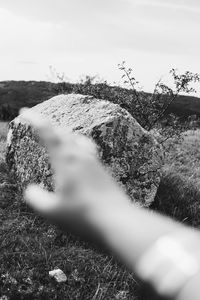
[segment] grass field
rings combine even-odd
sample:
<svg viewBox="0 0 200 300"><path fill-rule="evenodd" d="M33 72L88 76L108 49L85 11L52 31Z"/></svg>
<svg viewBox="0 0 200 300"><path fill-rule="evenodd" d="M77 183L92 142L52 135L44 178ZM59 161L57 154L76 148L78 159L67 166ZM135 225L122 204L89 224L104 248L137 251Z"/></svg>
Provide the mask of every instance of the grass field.
<svg viewBox="0 0 200 300"><path fill-rule="evenodd" d="M0 122L0 262L0 295L1 299L49 299L108 300L112 299L121 300L155 300L148 290L141 289L140 285L135 280L134 275L118 263L112 256L77 238L64 234L57 228L49 224L43 219L30 210L23 201L22 196L18 191L15 181L10 177L4 160L7 130L7 123ZM155 201L152 208L177 219L195 226L200 226L200 197L199 184L200 166L199 161L200 131L188 131L184 135L182 140L169 155L165 166L162 180ZM67 276L67 281L63 283L57 283L49 277L48 272L58 267L63 270Z"/></svg>

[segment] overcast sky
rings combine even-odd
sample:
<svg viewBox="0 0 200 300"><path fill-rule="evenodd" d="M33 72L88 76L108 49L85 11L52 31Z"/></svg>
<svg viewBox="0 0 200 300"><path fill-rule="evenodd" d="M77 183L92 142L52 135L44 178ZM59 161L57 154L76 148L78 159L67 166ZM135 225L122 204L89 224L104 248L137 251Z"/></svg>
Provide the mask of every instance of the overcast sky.
<svg viewBox="0 0 200 300"><path fill-rule="evenodd" d="M120 82L120 73L117 68L117 64L123 60L127 60L127 65L134 68L136 76L146 91L152 89L153 85L161 76L166 76L171 67L177 67L181 71L190 70L194 72L200 72L200 0L194 0L58 0L0 0L0 80L47 80L50 65L54 66L58 72L64 71L69 80L76 80L85 74L93 75L97 74L110 82Z"/></svg>

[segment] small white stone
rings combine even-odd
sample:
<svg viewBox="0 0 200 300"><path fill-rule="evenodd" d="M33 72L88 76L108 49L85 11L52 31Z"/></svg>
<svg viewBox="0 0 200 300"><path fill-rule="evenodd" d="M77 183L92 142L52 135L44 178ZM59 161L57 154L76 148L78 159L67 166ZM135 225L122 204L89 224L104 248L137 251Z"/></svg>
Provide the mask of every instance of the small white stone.
<svg viewBox="0 0 200 300"><path fill-rule="evenodd" d="M63 271L60 269L54 269L56 270L49 271L49 276L54 278L56 281L60 283L61 282L66 282L67 278Z"/></svg>

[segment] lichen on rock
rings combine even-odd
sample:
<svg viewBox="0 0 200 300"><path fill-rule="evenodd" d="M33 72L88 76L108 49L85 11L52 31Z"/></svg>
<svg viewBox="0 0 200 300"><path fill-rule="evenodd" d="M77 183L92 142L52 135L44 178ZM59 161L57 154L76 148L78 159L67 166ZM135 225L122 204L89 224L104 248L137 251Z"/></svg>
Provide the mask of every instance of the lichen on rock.
<svg viewBox="0 0 200 300"><path fill-rule="evenodd" d="M151 133L145 131L129 113L118 105L102 100L96 99L91 96L87 96L74 94L56 96L33 107L32 110L49 119L53 126L66 130L75 131L85 135L93 139L97 145L99 152L100 158L104 164L115 178L123 187L133 201L137 202L142 205L148 206L154 199L160 179L160 169L162 162L162 151L158 143ZM38 183L50 190L54 189L52 172L47 151L40 143L36 132L25 122L21 120L19 116L10 123L7 147L7 153L6 157L9 168L23 188L28 184L33 182Z"/></svg>

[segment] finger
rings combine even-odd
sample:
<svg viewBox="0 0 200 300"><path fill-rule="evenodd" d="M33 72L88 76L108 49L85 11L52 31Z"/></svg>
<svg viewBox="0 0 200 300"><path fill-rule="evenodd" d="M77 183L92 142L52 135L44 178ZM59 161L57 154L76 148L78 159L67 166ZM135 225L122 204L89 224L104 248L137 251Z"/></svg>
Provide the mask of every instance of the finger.
<svg viewBox="0 0 200 300"><path fill-rule="evenodd" d="M50 122L46 119L41 116L41 114L37 113L32 110L27 108L24 108L20 110L20 117L21 119L26 121L27 122L37 130L40 137L49 148L49 150L58 146L61 144L61 138L53 128Z"/></svg>
<svg viewBox="0 0 200 300"><path fill-rule="evenodd" d="M42 214L49 215L53 213L55 213L59 206L59 201L55 194L51 192L49 192L41 188L37 185L29 185L25 191L24 193L24 197L28 205L29 205L34 209L41 213Z"/></svg>

